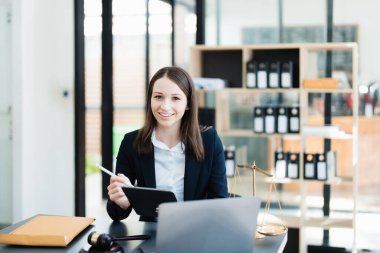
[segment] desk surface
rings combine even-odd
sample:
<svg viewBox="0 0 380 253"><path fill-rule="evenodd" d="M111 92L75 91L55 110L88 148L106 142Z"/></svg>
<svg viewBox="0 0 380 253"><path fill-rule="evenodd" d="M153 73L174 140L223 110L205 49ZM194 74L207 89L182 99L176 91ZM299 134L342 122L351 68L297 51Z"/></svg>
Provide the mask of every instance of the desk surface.
<svg viewBox="0 0 380 253"><path fill-rule="evenodd" d="M122 222L113 222L109 217L102 217L104 218L97 219L93 225L92 225L84 231L69 244L68 247L33 247L9 245L0 245L0 252L39 252L43 253L64 252L77 253L82 249L88 249L90 245L87 242L88 234L93 231L96 231L100 233L108 233L114 236L132 235L141 234L148 234L152 236L152 239L144 241L134 241L118 242L124 249L124 253L133 252L133 253L140 252L154 252L155 244L155 239L157 224L148 222L141 222L135 219L127 219ZM255 253L263 253L282 252L287 242L287 234L282 234L284 235L273 237L266 237L260 240L256 240L255 245ZM25 223L28 219L1 230L0 233L9 233L19 226Z"/></svg>

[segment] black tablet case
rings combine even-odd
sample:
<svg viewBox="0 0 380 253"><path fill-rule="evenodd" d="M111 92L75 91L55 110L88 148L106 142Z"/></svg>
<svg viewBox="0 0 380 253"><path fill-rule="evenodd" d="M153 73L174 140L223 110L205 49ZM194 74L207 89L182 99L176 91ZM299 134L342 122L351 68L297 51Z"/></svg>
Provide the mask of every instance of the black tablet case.
<svg viewBox="0 0 380 253"><path fill-rule="evenodd" d="M158 217L157 209L160 204L166 202L177 202L176 198L173 192L169 191L152 188L140 187L123 187L123 190L130 202L132 206L136 213L143 217Z"/></svg>

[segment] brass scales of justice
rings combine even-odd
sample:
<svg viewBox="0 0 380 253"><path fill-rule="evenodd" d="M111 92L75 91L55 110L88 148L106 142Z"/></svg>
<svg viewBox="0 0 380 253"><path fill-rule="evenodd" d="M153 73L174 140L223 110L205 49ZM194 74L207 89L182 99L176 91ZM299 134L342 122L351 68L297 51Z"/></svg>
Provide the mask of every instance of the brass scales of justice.
<svg viewBox="0 0 380 253"><path fill-rule="evenodd" d="M256 235L256 239L260 239L266 236L275 236L280 235L284 233L288 230L286 226L279 224L264 224L266 214L270 211L269 210L271 198L270 198L272 190L276 190L276 186L272 179L272 181L270 184L269 193L266 202L264 214L261 224L257 225ZM238 174L239 174L237 168L247 168L252 170L253 180L253 196L255 196L256 192L256 171L261 173L266 176L269 177L273 178L273 174L270 173L256 166L255 162L254 161L251 165L247 164L237 165L235 169L235 177L237 173ZM281 210L281 205L279 199L278 202L280 210ZM235 179L236 181L236 176Z"/></svg>

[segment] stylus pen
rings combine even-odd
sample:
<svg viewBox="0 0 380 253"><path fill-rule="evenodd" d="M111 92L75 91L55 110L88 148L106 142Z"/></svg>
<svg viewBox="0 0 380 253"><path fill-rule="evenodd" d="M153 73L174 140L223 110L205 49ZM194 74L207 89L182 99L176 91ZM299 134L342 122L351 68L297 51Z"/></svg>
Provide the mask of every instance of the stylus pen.
<svg viewBox="0 0 380 253"><path fill-rule="evenodd" d="M110 171L98 164L96 164L97 168L99 169L105 173L111 176L117 176L117 175ZM133 186L129 183L125 183L125 185L130 187Z"/></svg>
<svg viewBox="0 0 380 253"><path fill-rule="evenodd" d="M97 168L104 172L105 173L111 176L117 176L117 175L110 171L98 164L96 164Z"/></svg>

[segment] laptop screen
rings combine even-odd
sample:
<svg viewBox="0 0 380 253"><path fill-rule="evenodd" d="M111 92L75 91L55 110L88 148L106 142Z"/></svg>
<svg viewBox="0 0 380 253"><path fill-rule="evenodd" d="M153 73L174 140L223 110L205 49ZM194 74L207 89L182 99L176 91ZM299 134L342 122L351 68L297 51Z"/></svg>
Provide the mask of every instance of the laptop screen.
<svg viewBox="0 0 380 253"><path fill-rule="evenodd" d="M214 199L161 204L159 208L156 243L156 253L193 252L253 252L258 211L259 211L260 201L257 197L242 197L244 198L222 199Z"/></svg>

